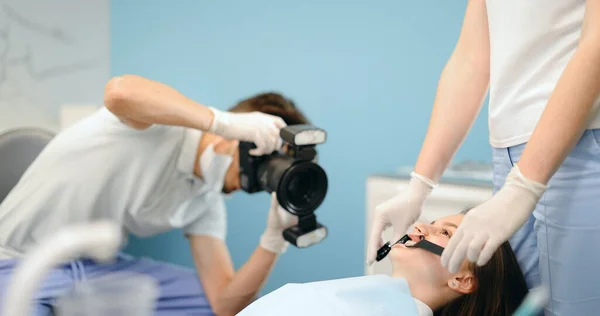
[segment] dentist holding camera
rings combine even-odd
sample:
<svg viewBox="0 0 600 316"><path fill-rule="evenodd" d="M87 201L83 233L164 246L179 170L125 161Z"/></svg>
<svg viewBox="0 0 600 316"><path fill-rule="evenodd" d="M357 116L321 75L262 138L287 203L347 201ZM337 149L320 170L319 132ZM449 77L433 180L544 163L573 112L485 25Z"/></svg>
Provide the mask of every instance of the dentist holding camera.
<svg viewBox="0 0 600 316"><path fill-rule="evenodd" d="M272 195L265 231L258 241L258 247L242 267L235 272L226 243L226 213L223 195L240 189L238 142L252 142L257 145L249 154L259 156L281 149L280 129L290 124L304 124L308 121L292 102L277 94L267 93L244 100L226 112L198 104L168 86L139 76L127 75L111 79L105 89L105 106L94 114L57 135L33 163L0 206L0 297L4 296L5 286L20 258L47 236L67 225L101 219L109 219L122 225L124 231L140 237L147 237L174 229L182 229L188 239L196 271L147 259L132 258L122 254L115 263L98 265L84 258L78 258L52 272L36 296L34 304L35 315L50 315L55 299L79 281L118 271L139 272L153 277L160 287L160 296L156 303L155 315L235 315L254 299L265 282L279 254L283 253L289 244L282 236L283 230L296 224L299 219L280 208L276 195Z"/></svg>
<svg viewBox="0 0 600 316"><path fill-rule="evenodd" d="M502 242L510 241L530 288L543 284L549 288L551 299L545 310L547 315L596 315L600 309L600 277L597 270L600 263L600 251L589 243L600 239L600 68L600 0L556 0L542 1L470 0L467 6L461 33L455 48L441 76L429 127L407 190L379 206L371 232L367 261L374 262L384 228L392 225L397 239L420 217L423 205L467 134L481 107L490 86L489 112L490 142L493 148L494 194L489 200L473 208L465 217L462 224L450 239L441 257L441 264L454 273L465 258L479 265L485 265Z"/></svg>

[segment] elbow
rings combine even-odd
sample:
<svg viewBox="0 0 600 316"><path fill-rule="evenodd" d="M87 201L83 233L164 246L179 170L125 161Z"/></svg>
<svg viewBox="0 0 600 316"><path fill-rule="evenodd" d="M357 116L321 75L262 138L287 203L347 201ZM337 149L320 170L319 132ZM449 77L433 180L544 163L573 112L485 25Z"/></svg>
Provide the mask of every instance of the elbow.
<svg viewBox="0 0 600 316"><path fill-rule="evenodd" d="M451 56L451 60L461 71L465 71L473 75L480 77L489 77L490 73L491 60L491 53L489 45L477 43L471 43L464 41L459 41Z"/></svg>
<svg viewBox="0 0 600 316"><path fill-rule="evenodd" d="M213 313L217 316L235 316L236 314L236 313L227 308L224 304L220 304L218 305L213 307Z"/></svg>
<svg viewBox="0 0 600 316"><path fill-rule="evenodd" d="M490 67L489 58L484 55L478 54L470 54L454 53L443 70L441 77L444 78L451 78L452 81L457 80L458 77L470 82L481 83L488 84L490 79Z"/></svg>
<svg viewBox="0 0 600 316"><path fill-rule="evenodd" d="M122 76L117 76L110 79L107 83L105 87L104 94L104 103L106 108L110 111L117 115L124 114L127 110L128 105L131 104L132 97L133 93L132 88L132 77L128 75Z"/></svg>
<svg viewBox="0 0 600 316"><path fill-rule="evenodd" d="M460 66L463 69L484 77L489 77L490 73L490 57L489 53L485 52L473 51L468 51L466 52L459 52L457 55L457 62Z"/></svg>
<svg viewBox="0 0 600 316"><path fill-rule="evenodd" d="M595 61L592 64L597 65L600 60L600 31L598 31L597 34L587 34L581 38L578 46L578 50L583 51Z"/></svg>
<svg viewBox="0 0 600 316"><path fill-rule="evenodd" d="M234 316L238 314L250 304L252 303L252 300L248 301L244 298L243 301L238 301L232 302L232 300L227 298L223 296L218 299L213 303L211 304L211 308L213 312L216 316Z"/></svg>

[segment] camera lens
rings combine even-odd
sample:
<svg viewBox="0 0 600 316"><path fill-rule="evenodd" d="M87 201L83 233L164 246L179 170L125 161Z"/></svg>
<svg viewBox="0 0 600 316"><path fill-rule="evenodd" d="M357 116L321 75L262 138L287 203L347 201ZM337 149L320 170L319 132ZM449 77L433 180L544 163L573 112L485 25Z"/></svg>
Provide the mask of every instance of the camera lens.
<svg viewBox="0 0 600 316"><path fill-rule="evenodd" d="M258 173L259 181L262 187L269 192L276 192L280 205L291 213L295 215L301 216L310 214L316 210L323 201L326 195L328 187L328 180L325 172L319 165L309 161L296 161L290 157L284 156L272 156L259 167Z"/></svg>
<svg viewBox="0 0 600 316"><path fill-rule="evenodd" d="M313 212L320 206L326 195L328 183L326 175L324 171L319 165L306 161L295 162L291 167L287 169L282 178L277 192L280 203L290 212L300 216L309 214Z"/></svg>
<svg viewBox="0 0 600 316"><path fill-rule="evenodd" d="M311 174L310 172L306 172L297 175L288 182L287 188L283 188L287 191L288 199L291 204L298 205L306 205L311 200L311 196L314 195L314 191L311 189L315 186L316 180L315 174Z"/></svg>
<svg viewBox="0 0 600 316"><path fill-rule="evenodd" d="M282 155L275 155L267 158L258 166L257 171L257 175L260 186L263 190L270 192L274 191L278 193L279 184L284 174L286 173L287 169L291 167L294 162L294 159L290 157Z"/></svg>

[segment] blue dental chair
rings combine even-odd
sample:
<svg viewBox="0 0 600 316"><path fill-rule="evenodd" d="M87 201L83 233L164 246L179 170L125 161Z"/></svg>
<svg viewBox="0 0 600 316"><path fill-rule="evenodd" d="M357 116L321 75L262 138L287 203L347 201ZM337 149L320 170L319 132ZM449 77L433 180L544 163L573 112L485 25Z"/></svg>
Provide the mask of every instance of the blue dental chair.
<svg viewBox="0 0 600 316"><path fill-rule="evenodd" d="M22 175L45 147L55 135L51 132L43 129L35 128L17 128L0 134L0 204L18 182Z"/></svg>

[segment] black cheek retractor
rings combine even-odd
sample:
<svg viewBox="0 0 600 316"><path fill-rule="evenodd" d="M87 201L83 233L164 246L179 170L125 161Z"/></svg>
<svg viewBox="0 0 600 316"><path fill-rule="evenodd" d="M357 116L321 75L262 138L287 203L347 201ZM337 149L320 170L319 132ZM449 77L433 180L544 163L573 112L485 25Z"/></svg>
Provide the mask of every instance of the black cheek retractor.
<svg viewBox="0 0 600 316"><path fill-rule="evenodd" d="M430 242L425 239L424 240L424 236L421 236L421 240L417 243L414 245L409 247L417 247L423 249L439 256L441 256L442 252L443 252L444 248L436 244Z"/></svg>
<svg viewBox="0 0 600 316"><path fill-rule="evenodd" d="M424 236L421 236L421 240L412 246L406 246L409 247L415 247L423 249L439 256L443 253L444 248L436 244L430 242L425 239ZM380 261L386 257L391 250L393 245L400 243L404 244L411 239L408 235L404 235L404 236L394 243L392 245L388 242L381 247L377 252L376 261Z"/></svg>

